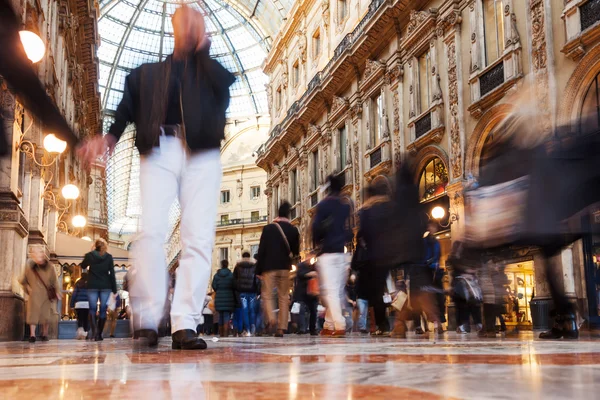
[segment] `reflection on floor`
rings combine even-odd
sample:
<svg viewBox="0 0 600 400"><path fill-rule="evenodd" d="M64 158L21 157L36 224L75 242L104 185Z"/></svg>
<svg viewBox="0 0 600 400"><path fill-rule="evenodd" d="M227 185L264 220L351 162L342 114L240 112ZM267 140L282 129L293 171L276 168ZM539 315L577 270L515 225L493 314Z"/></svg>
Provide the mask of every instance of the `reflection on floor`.
<svg viewBox="0 0 600 400"><path fill-rule="evenodd" d="M416 398L420 399L459 398L592 399L600 392L600 339L583 339L576 341L540 342L528 334L517 338L477 339L474 335L462 336L447 332L441 339L410 337L406 340L354 337L343 339L325 339L291 335L282 339L268 338L231 338L209 343L209 350L203 352L175 351L170 350L170 339L163 339L157 349L150 350L129 339L107 339L103 342L63 341L30 344L25 342L0 344L0 391L2 399L55 399L106 398L143 400L172 398L177 399L373 399Z"/></svg>

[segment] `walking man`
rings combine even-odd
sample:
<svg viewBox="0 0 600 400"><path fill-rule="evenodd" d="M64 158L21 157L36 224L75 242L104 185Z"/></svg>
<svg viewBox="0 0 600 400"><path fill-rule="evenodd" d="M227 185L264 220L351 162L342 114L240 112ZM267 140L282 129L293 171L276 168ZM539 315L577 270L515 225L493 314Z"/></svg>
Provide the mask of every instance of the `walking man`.
<svg viewBox="0 0 600 400"><path fill-rule="evenodd" d="M175 42L174 53L161 63L145 64L133 70L126 79L123 99L117 109L114 122L107 135L92 140L80 151L84 157L93 160L107 149L112 151L128 123L136 123L136 145L141 155L140 180L142 215L142 232L134 248L136 273L130 290L134 313L134 329L139 337L147 337L150 345L157 345L157 331L162 315L167 293L167 270L163 244L167 235L169 210L177 196L181 207L181 232L182 250L171 311L173 349L205 349L207 344L196 336L196 326L200 324L210 274L218 195L221 177L220 144L224 136L226 113L230 100L229 87L235 80L234 76L209 56L210 43L206 35L204 19L200 12L184 6L176 10L172 18Z"/></svg>
<svg viewBox="0 0 600 400"><path fill-rule="evenodd" d="M288 326L290 278L289 274L292 264L292 259L299 255L299 232L289 221L291 206L288 202L284 202L279 208L277 217L270 225L264 226L259 245L256 274L262 276L262 298L269 330L277 326L275 337L282 337ZM278 320L275 316L274 295L275 288L277 291L279 311Z"/></svg>

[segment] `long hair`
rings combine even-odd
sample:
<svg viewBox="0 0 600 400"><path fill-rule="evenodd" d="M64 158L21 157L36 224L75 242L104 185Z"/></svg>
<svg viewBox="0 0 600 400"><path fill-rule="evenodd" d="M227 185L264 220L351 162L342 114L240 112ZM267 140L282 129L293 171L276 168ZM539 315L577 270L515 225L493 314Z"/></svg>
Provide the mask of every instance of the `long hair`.
<svg viewBox="0 0 600 400"><path fill-rule="evenodd" d="M108 248L108 244L107 243L104 239L100 238L99 238L95 240L95 241L92 249L98 252L102 255L106 254Z"/></svg>

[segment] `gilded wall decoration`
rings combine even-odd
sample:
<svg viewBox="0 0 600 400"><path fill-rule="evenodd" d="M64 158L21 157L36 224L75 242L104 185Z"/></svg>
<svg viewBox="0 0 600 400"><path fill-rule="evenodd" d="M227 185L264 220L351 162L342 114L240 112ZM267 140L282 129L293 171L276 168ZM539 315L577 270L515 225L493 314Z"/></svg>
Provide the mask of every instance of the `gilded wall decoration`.
<svg viewBox="0 0 600 400"><path fill-rule="evenodd" d="M535 96L541 116L540 121L543 127L543 132L549 132L552 128L551 118L549 118L551 112L549 102L549 86L547 64L547 46L545 30L545 15L544 2L541 0L530 0L530 14L532 30L532 49L531 49L535 89Z"/></svg>
<svg viewBox="0 0 600 400"><path fill-rule="evenodd" d="M453 178L457 179L461 177L463 173L462 158L462 153L460 135L458 92L457 55L456 54L456 40L454 36L447 44L448 68L448 97L450 113L450 133L451 161L450 161Z"/></svg>

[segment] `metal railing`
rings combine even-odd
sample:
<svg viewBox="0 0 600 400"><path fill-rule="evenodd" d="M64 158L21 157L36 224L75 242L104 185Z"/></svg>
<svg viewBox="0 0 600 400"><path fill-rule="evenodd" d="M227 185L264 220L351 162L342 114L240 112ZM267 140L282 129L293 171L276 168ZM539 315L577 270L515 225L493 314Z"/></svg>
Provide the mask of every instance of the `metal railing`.
<svg viewBox="0 0 600 400"><path fill-rule="evenodd" d="M417 139L424 135L432 129L432 125L431 112L429 112L423 116L418 120L415 123L415 136Z"/></svg>
<svg viewBox="0 0 600 400"><path fill-rule="evenodd" d="M482 75L479 80L480 88L480 97L482 97L504 83L504 63L503 61Z"/></svg>
<svg viewBox="0 0 600 400"><path fill-rule="evenodd" d="M218 221L217 223L217 227L221 227L237 225L241 225L254 224L259 223L266 222L268 218L267 216L261 216L258 218L244 218L230 219L226 221Z"/></svg>
<svg viewBox="0 0 600 400"><path fill-rule="evenodd" d="M307 90L303 94L300 99L294 102L289 108L283 121L272 128L268 139L265 146L261 146L257 151L258 156L263 154L273 138L275 138L281 134L281 126L285 125L302 107L300 106L306 104L306 99L315 92L322 82L322 77L330 76L334 65L344 54L348 50L360 40L365 38L365 27L370 22L376 13L387 0L373 0L369 6L369 10L352 32L348 33L337 46L332 57L322 71L316 73L307 86Z"/></svg>
<svg viewBox="0 0 600 400"><path fill-rule="evenodd" d="M379 147L370 154L370 169L371 169L380 164L382 160L382 149L383 148Z"/></svg>
<svg viewBox="0 0 600 400"><path fill-rule="evenodd" d="M600 0L591 0L580 6L580 10L581 30L583 31L600 21Z"/></svg>

